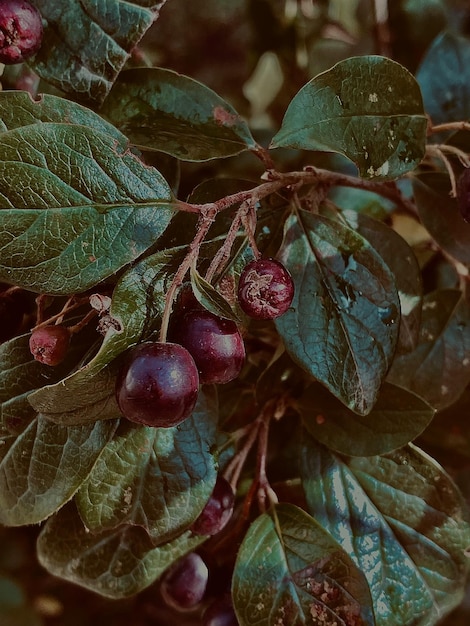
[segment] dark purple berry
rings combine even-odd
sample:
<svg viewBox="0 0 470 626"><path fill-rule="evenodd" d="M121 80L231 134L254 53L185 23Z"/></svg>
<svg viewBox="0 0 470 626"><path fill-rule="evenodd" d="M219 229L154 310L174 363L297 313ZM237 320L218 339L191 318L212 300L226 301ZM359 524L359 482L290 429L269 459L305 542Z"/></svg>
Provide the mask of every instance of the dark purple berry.
<svg viewBox="0 0 470 626"><path fill-rule="evenodd" d="M180 314L176 313L170 329L169 336L171 340L184 346L190 353L194 359L199 373L200 382L206 384L216 383L221 384L229 382L238 376L243 366L245 359L245 351L243 339L236 323L230 320L219 317L199 306Z"/></svg>
<svg viewBox="0 0 470 626"><path fill-rule="evenodd" d="M460 213L463 218L466 222L470 222L470 168L466 168L462 173L458 179L457 184L457 200Z"/></svg>
<svg viewBox="0 0 470 626"><path fill-rule="evenodd" d="M232 515L234 506L234 494L231 486L222 476L218 476L214 489L202 512L192 525L191 530L196 534L212 536L221 531L227 523Z"/></svg>
<svg viewBox="0 0 470 626"><path fill-rule="evenodd" d="M153 427L169 427L177 425L184 420L192 413L197 399L199 380L197 369L193 359L185 347L172 343L146 342L138 345L130 350L124 363L119 371L116 383L116 397L118 405L124 416L131 421Z"/></svg>
<svg viewBox="0 0 470 626"><path fill-rule="evenodd" d="M6 65L20 63L34 54L39 50L42 41L43 29L41 15L37 8L24 0L4 0L0 2L0 62Z"/></svg>
<svg viewBox="0 0 470 626"><path fill-rule="evenodd" d="M239 623L235 613L230 595L225 595L224 597L218 598L208 606L203 615L203 620L202 622L203 626L238 626Z"/></svg>
<svg viewBox="0 0 470 626"><path fill-rule="evenodd" d="M65 326L59 325L51 325L34 329L31 334L29 341L29 345L31 353L36 360L44 364L51 366L57 365L63 361L67 353L70 342L70 332Z"/></svg>
<svg viewBox="0 0 470 626"><path fill-rule="evenodd" d="M161 594L166 604L178 610L190 610L199 604L203 598L206 590L208 579L208 569L202 558L196 553L192 552L183 557L173 564L163 575L160 588Z"/></svg>
<svg viewBox="0 0 470 626"><path fill-rule="evenodd" d="M291 305L294 294L294 284L290 274L283 264L274 259L259 259L246 264L240 276L238 288L238 300L241 308L250 317L263 320L274 319L285 313Z"/></svg>

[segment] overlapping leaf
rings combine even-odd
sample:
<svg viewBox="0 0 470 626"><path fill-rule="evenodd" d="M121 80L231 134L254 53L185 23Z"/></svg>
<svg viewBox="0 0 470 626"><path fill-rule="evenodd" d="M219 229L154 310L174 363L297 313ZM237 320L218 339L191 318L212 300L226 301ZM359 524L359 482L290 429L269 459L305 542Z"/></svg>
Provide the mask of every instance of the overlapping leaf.
<svg viewBox="0 0 470 626"><path fill-rule="evenodd" d="M68 0L66 5L61 7L47 0L31 0L40 11L45 25L42 47L30 62L40 76L63 91L74 94L76 98L98 102L103 101L131 52L158 16L158 12L166 0L134 0L127 2L112 0L102 3L91 0Z"/></svg>
<svg viewBox="0 0 470 626"><path fill-rule="evenodd" d="M241 626L276 626L283 623L292 626L305 626L315 624L354 624L358 626L374 626L370 596L365 577L332 536L304 511L292 504L279 504L258 518L250 527L239 550L232 583L234 606Z"/></svg>
<svg viewBox="0 0 470 626"><path fill-rule="evenodd" d="M0 207L0 259L0 279L40 292L68 294L85 290L111 275L150 247L166 228L172 216L172 194L166 182L156 170L146 166L129 151L126 142L82 125L43 123L24 126L0 135Z"/></svg>
<svg viewBox="0 0 470 626"><path fill-rule="evenodd" d="M84 483L77 495L78 508L86 527L94 533L111 529L123 524L137 525L145 528L155 545L160 544L174 537L188 527L201 511L211 494L216 478L216 461L211 451L216 441L217 403L214 390L209 387L200 392L196 407L191 417L175 428L152 428L123 424L113 439L104 449L88 479Z"/></svg>
<svg viewBox="0 0 470 626"><path fill-rule="evenodd" d="M56 576L110 598L116 599L131 596L141 591L155 581L172 562L195 548L204 541L205 537L194 535L188 531L156 548L142 527L123 526L97 534L91 533L85 528L72 504L63 509L46 523L38 539L37 548L39 561L43 567Z"/></svg>
<svg viewBox="0 0 470 626"><path fill-rule="evenodd" d="M417 347L410 353L396 356L388 376L389 381L411 390L439 410L449 406L456 401L470 381L470 306L459 290L442 290L427 294L424 300L420 338Z"/></svg>
<svg viewBox="0 0 470 626"><path fill-rule="evenodd" d="M55 424L38 416L16 439L0 463L0 523L14 526L38 523L51 515L71 498L86 478L106 444L112 436L116 427L115 420L100 421L87 425L67 428Z"/></svg>
<svg viewBox="0 0 470 626"><path fill-rule="evenodd" d="M311 385L299 399L297 403L307 429L317 439L329 448L341 453L354 456L369 456L388 453L405 445L420 435L432 420L435 410L419 397L407 390L388 383L384 383L373 409L367 416L360 416L350 411L320 385Z"/></svg>
<svg viewBox="0 0 470 626"><path fill-rule="evenodd" d="M312 79L295 96L288 107L280 130L273 139L270 147L284 147L338 152L352 160L358 166L360 176L385 180L396 178L415 168L424 157L427 124L419 87L415 79L403 66L385 57L373 56L348 58Z"/></svg>
<svg viewBox="0 0 470 626"><path fill-rule="evenodd" d="M163 68L141 68L123 72L106 101L101 112L136 144L149 149L162 151L184 160L193 161L203 161L237 154L245 150L254 148L256 144L247 125L232 107L209 88L195 80Z"/></svg>
<svg viewBox="0 0 470 626"><path fill-rule="evenodd" d="M302 471L304 487L310 513L329 531L350 555L367 578L372 596L377 626L422 626L436 623L461 601L468 569L468 560L464 553L470 542L470 525L465 519L465 506L461 495L451 480L434 461L412 446L382 457L356 457L344 462L306 436L302 453Z"/></svg>
<svg viewBox="0 0 470 626"><path fill-rule="evenodd" d="M286 221L284 240L279 253L279 258L291 272L295 285L295 293L291 308L275 322L291 357L308 372L325 385L337 397L352 410L360 414L367 414L373 407L380 387L391 362L398 334L400 310L400 304L393 277L388 267L370 244L353 230L329 219L300 210Z"/></svg>

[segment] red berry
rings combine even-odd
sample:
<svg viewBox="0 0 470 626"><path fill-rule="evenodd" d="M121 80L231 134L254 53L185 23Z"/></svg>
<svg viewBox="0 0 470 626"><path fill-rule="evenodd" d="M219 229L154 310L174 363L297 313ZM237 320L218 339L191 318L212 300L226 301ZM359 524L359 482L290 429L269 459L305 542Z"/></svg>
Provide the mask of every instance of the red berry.
<svg viewBox="0 0 470 626"><path fill-rule="evenodd" d="M231 486L222 476L218 476L214 489L208 502L199 516L192 525L191 530L196 534L207 535L211 536L221 531L226 525L233 513L234 501L234 494Z"/></svg>
<svg viewBox="0 0 470 626"><path fill-rule="evenodd" d="M290 274L283 264L274 259L259 259L248 263L244 268L240 276L238 288L238 298L241 309L250 317L263 320L274 319L285 313L291 305L294 294L294 284Z"/></svg>
<svg viewBox="0 0 470 626"><path fill-rule="evenodd" d="M193 552L188 554L180 559L169 568L164 574L161 583L160 590L165 603L178 610L188 610L194 608L203 598L206 590L208 578L208 569L202 558L198 554Z"/></svg>
<svg viewBox="0 0 470 626"><path fill-rule="evenodd" d="M13 64L20 63L34 54L39 50L42 41L43 29L41 15L37 8L24 0L3 0L0 4L0 62L6 64Z"/></svg>
<svg viewBox="0 0 470 626"><path fill-rule="evenodd" d="M65 326L59 325L52 325L38 328L33 330L29 342L30 351L36 360L44 364L51 366L55 366L62 362L66 355L69 347L70 339L70 332Z"/></svg>
<svg viewBox="0 0 470 626"><path fill-rule="evenodd" d="M173 343L146 342L136 346L130 350L124 363L119 372L116 383L116 399L122 414L131 421L153 427L169 427L177 425L188 417L193 411L197 398L199 381L198 372L193 359L187 350L181 346Z"/></svg>
<svg viewBox="0 0 470 626"><path fill-rule="evenodd" d="M169 335L171 340L184 346L190 353L194 359L199 373L200 382L206 384L216 383L221 384L229 382L238 376L243 366L245 359L245 351L243 339L235 322L217 316L207 310L196 306L181 314L176 313L172 322Z"/></svg>

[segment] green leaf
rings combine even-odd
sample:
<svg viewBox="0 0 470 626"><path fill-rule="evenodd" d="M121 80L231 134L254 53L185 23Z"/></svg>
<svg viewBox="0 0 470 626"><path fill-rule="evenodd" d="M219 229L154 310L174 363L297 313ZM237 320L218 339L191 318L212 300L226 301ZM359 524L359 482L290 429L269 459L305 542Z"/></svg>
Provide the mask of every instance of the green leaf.
<svg viewBox="0 0 470 626"><path fill-rule="evenodd" d="M386 180L396 178L414 169L422 160L425 150L427 120L424 113L419 86L412 75L403 66L385 57L373 56L348 58L312 79L298 92L289 105L280 130L273 139L271 147L283 147L337 152L351 159L357 166L362 177Z"/></svg>
<svg viewBox="0 0 470 626"><path fill-rule="evenodd" d="M234 155L246 150L255 148L256 144L246 123L240 117L235 109L209 88L195 80L167 69L157 68L139 68L122 72L101 110L102 114L125 133L133 143L143 147L165 152L185 161L202 161Z"/></svg>
<svg viewBox="0 0 470 626"><path fill-rule="evenodd" d="M51 573L56 576L109 598L116 599L132 596L152 584L173 562L205 541L206 537L194 535L188 531L173 540L155 548L142 527L122 526L98 534L90 533L83 525L74 507L70 504L47 522L40 534L37 543L37 551L40 564Z"/></svg>
<svg viewBox="0 0 470 626"><path fill-rule="evenodd" d="M354 456L368 456L388 453L405 445L420 435L432 420L435 410L419 397L405 389L386 383L382 387L374 408L367 416L360 416L350 411L320 385L313 385L307 389L297 401L305 426L312 435L327 447L343 454Z"/></svg>
<svg viewBox="0 0 470 626"><path fill-rule="evenodd" d="M388 376L390 382L409 389L427 401L430 405L439 410L451 405L456 401L470 381L470 306L460 291L451 289L432 292L424 297L421 332L419 342L415 350L407 354L397 356L394 360Z"/></svg>
<svg viewBox="0 0 470 626"><path fill-rule="evenodd" d="M0 207L7 210L0 211L0 279L35 291L59 294L68 294L85 290L106 278L147 250L164 231L172 216L172 193L158 171L146 166L129 151L126 142L119 142L111 136L81 125L42 123L27 126L0 134Z"/></svg>
<svg viewBox="0 0 470 626"><path fill-rule="evenodd" d="M39 51L30 62L34 69L43 79L64 91L86 100L101 102L105 99L113 83L129 57L131 52L158 16L159 10L166 0L136 0L125 2L110 0L104 4L90 0L68 0L65 10L59 10L55 4L47 0L33 0L33 4L40 10L44 25L43 43Z"/></svg>
<svg viewBox="0 0 470 626"><path fill-rule="evenodd" d="M373 625L370 596L364 576L335 540L311 517L301 509L291 504L278 504L255 520L250 527L239 550L233 576L232 591L235 610L241 626L275 626L283 623L293 626L320 624L354 624L358 626Z"/></svg>
<svg viewBox="0 0 470 626"><path fill-rule="evenodd" d="M131 425L124 422L113 439L104 449L94 468L77 495L77 505L85 526L94 533L114 528L122 524L138 525L144 527L155 545L162 544L186 529L199 515L213 490L217 474L215 458L212 453L216 442L217 400L214 390L209 387L200 392L193 415L177 427L169 428L155 428Z"/></svg>
<svg viewBox="0 0 470 626"><path fill-rule="evenodd" d="M0 91L0 132L5 132L33 124L48 123L64 123L87 126L101 133L106 133L121 141L126 140L123 134L116 128L90 109L61 97L48 94L40 94L37 100L34 100L28 92L18 91Z"/></svg>
<svg viewBox="0 0 470 626"><path fill-rule="evenodd" d="M292 359L323 384L350 409L360 414L367 414L373 407L380 387L391 362L398 334L400 304L391 272L382 259L368 242L348 227L323 217L300 210L286 221L284 239L278 257L291 272L295 286L295 293L291 308L276 321L276 326Z"/></svg>
<svg viewBox="0 0 470 626"><path fill-rule="evenodd" d="M192 289L195 296L199 303L205 308L216 315L223 318L231 320L238 323L240 320L227 301L218 291L199 274L196 269L192 267L190 272Z"/></svg>
<svg viewBox="0 0 470 626"><path fill-rule="evenodd" d="M454 259L470 267L470 224L465 222L458 208L457 200L449 196L450 188L449 176L443 173L423 173L413 179L413 192L421 221L432 237L441 248Z"/></svg>
<svg viewBox="0 0 470 626"><path fill-rule="evenodd" d="M470 45L468 38L446 31L437 36L427 52L416 75L417 80L421 88L425 109L434 124L456 121L466 120L470 118L470 75L469 71L470 63Z"/></svg>
<svg viewBox="0 0 470 626"><path fill-rule="evenodd" d="M404 239L395 231L384 223L366 215L358 214L354 211L346 210L342 214L349 226L353 228L371 244L389 267L394 276L400 302L400 308L401 312L397 351L404 352L409 351L415 347L418 341L421 317L422 299L422 280L420 267L412 249Z"/></svg>
<svg viewBox="0 0 470 626"><path fill-rule="evenodd" d="M468 568L468 559L464 553L470 542L470 527L465 518L465 506L459 491L438 464L412 445L383 457L353 458L345 463L317 444L309 436L305 438L301 462L304 487L310 513L325 527L350 555L367 578L372 596L377 626L431 626L461 602Z"/></svg>
<svg viewBox="0 0 470 626"><path fill-rule="evenodd" d="M0 523L11 526L30 524L41 522L52 514L71 498L86 478L106 444L112 436L116 426L116 421L99 421L93 424L69 428L56 425L38 416L15 441L0 463Z"/></svg>

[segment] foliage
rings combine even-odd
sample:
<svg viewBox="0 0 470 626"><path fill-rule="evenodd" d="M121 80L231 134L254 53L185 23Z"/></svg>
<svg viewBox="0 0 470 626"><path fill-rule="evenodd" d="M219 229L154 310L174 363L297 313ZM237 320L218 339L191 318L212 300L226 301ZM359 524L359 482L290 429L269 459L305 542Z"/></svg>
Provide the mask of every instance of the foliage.
<svg viewBox="0 0 470 626"><path fill-rule="evenodd" d="M246 0L182 4L180 0L100 3L68 0L60 11L50 2L35 0L45 24L43 46L27 65L5 68L0 103L0 300L14 295L21 328L0 346L0 541L21 537L19 527L42 524L35 534L39 570L107 598L105 607L124 607L118 620L135 611L139 598L155 608L135 624L176 622L174 609L155 607L160 575L178 558L196 549L210 566L211 584L204 604L184 617L184 624L198 624L210 600L229 591L241 626L309 625L426 626L460 619L467 580L470 537L469 491L464 486L469 468L470 309L468 288L470 227L459 212L457 179L470 164L470 119L468 108L470 13L454 0L392 2L383 18L376 2ZM120 413L115 396L116 375L127 349L145 340L165 341L183 285L190 287L198 303L213 313L237 322L243 334L248 359L239 377L225 385L202 387L193 414L178 427L154 428L132 424ZM290 271L296 289L290 309L274 321L249 320L237 303L238 278L248 262L261 256L276 258ZM46 608L28 602L35 594L0 556L0 618L14 625L50 623ZM209 498L219 473L235 489L236 507L231 522L211 539L190 530ZM68 327L73 337L65 360L53 368L35 361L27 346L32 328L57 322ZM221 69L220 58L238 61Z"/></svg>

